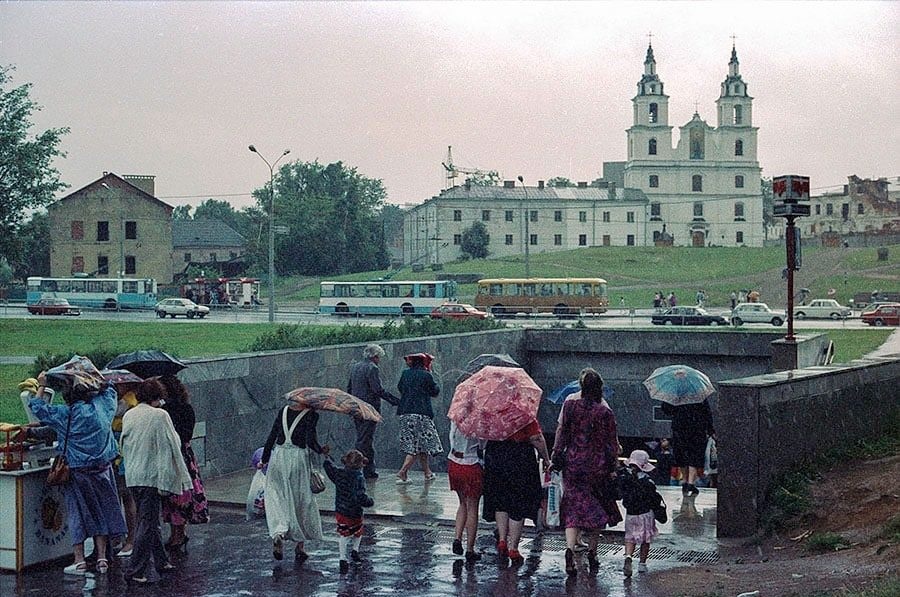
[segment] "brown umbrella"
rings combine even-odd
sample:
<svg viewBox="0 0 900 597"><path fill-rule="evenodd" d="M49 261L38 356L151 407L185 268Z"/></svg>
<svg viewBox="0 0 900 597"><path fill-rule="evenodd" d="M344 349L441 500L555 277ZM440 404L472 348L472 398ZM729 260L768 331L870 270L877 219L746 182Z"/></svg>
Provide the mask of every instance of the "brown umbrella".
<svg viewBox="0 0 900 597"><path fill-rule="evenodd" d="M346 414L358 419L380 422L382 417L374 407L354 396L337 388L313 387L302 387L285 394L284 398L292 403L291 408L298 409L307 408L315 410L324 410Z"/></svg>
<svg viewBox="0 0 900 597"><path fill-rule="evenodd" d="M488 440L502 440L506 439L535 419L540 402L542 390L522 368L485 366L457 386L447 416L456 423L461 432L468 436Z"/></svg>

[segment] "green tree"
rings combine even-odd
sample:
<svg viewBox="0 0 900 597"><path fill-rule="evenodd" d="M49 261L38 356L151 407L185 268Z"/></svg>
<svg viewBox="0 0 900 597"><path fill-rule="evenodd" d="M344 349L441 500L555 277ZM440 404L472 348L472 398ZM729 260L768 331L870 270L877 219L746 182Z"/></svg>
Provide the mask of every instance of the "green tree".
<svg viewBox="0 0 900 597"><path fill-rule="evenodd" d="M174 207L172 215L173 220L192 220L191 212L192 206L188 205L182 205Z"/></svg>
<svg viewBox="0 0 900 597"><path fill-rule="evenodd" d="M461 250L464 255L469 258L486 258L488 254L489 235L486 228L482 222L476 221L469 227L462 232L461 243Z"/></svg>
<svg viewBox="0 0 900 597"><path fill-rule="evenodd" d="M289 234L276 236L276 270L282 274L314 275L346 273L386 268L388 262L380 213L386 194L381 180L364 177L354 168L349 168L339 161L326 165L315 162L298 161L281 165L275 179L275 217L278 224L289 227ZM260 213L267 214L268 187L253 191ZM266 240L261 246L267 246L267 228L261 231Z"/></svg>
<svg viewBox="0 0 900 597"><path fill-rule="evenodd" d="M22 280L30 276L50 276L50 245L48 241L50 237L50 228L49 217L46 212L41 211L33 214L30 220L20 226L18 232L16 240L18 245L20 258L13 264L15 277Z"/></svg>
<svg viewBox="0 0 900 597"><path fill-rule="evenodd" d="M207 199L197 206L194 211L193 220L217 220L227 225L238 232L245 227L245 222L241 222L241 216L240 212L236 211L230 203L226 201L211 199Z"/></svg>
<svg viewBox="0 0 900 597"><path fill-rule="evenodd" d="M470 173L466 178L466 183L471 185L480 186L497 186L501 179L499 172L495 170L485 171L479 171L481 170Z"/></svg>
<svg viewBox="0 0 900 597"><path fill-rule="evenodd" d="M546 182L548 187L573 187L576 185L568 178L560 176L555 177L551 178Z"/></svg>
<svg viewBox="0 0 900 597"><path fill-rule="evenodd" d="M30 116L41 108L30 97L31 83L11 88L12 66L0 66L0 255L6 256L10 263L15 263L21 257L17 252L16 233L28 210L44 206L51 202L57 192L67 187L59 178L59 173L52 165L53 158L66 155L58 148L62 135L70 132L68 128L49 129L33 137L28 134L33 125Z"/></svg>

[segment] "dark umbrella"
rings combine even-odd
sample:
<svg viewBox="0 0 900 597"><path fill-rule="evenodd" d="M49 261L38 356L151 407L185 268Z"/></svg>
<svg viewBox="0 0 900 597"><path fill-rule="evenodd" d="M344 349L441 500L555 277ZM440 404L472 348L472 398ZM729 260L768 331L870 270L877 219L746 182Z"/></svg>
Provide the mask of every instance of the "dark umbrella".
<svg viewBox="0 0 900 597"><path fill-rule="evenodd" d="M144 379L159 376L176 374L188 366L165 352L154 350L140 350L134 352L118 355L106 365L106 369L125 369Z"/></svg>
<svg viewBox="0 0 900 597"><path fill-rule="evenodd" d="M457 381L459 383L467 379L472 375L486 366L493 366L519 368L522 367L509 354L503 353L497 354L482 354L474 358L467 363Z"/></svg>

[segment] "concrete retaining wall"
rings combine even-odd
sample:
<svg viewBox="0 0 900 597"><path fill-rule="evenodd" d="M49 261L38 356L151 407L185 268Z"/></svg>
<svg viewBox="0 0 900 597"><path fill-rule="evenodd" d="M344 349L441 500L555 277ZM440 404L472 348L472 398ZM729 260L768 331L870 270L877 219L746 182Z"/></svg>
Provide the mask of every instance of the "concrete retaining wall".
<svg viewBox="0 0 900 597"><path fill-rule="evenodd" d="M854 361L847 364L825 367L816 367L719 382L717 435L719 452L718 533L720 537L747 536L756 532L769 485L779 475L817 457L833 447L846 445L856 440L884 434L888 422L900 416L900 356Z"/></svg>

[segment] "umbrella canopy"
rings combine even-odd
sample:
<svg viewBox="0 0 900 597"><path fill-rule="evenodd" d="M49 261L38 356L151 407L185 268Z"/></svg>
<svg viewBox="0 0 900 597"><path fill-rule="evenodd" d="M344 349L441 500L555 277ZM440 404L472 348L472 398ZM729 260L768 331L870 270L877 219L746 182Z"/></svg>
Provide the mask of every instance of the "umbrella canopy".
<svg viewBox="0 0 900 597"><path fill-rule="evenodd" d="M285 394L284 398L293 403L290 407L296 409L307 408L315 410L325 410L350 415L357 419L380 422L382 417L374 407L347 392L334 388L312 387L302 387Z"/></svg>
<svg viewBox="0 0 900 597"><path fill-rule="evenodd" d="M482 354L474 358L467 363L463 370L463 374L457 379L457 384L467 379L473 374L486 366L511 367L518 368L522 367L508 354L502 352L497 354Z"/></svg>
<svg viewBox="0 0 900 597"><path fill-rule="evenodd" d="M684 365L671 365L657 369L642 383L648 390L651 398L677 406L685 404L700 403L716 391L709 377L700 371Z"/></svg>
<svg viewBox="0 0 900 597"><path fill-rule="evenodd" d="M576 393L580 393L580 382L576 379L556 389L544 397L545 399L554 404L560 404L571 395ZM613 389L609 386L604 384L603 389L603 398L608 400L610 398L614 395Z"/></svg>
<svg viewBox="0 0 900 597"><path fill-rule="evenodd" d="M143 379L137 375L125 369L115 369L113 370L107 369L99 371L105 380L116 386L117 391L120 391L128 386L139 384L143 382Z"/></svg>
<svg viewBox="0 0 900 597"><path fill-rule="evenodd" d="M114 358L106 365L106 369L125 369L144 379L159 376L176 374L188 366L165 352L157 350L140 350L134 352L121 354Z"/></svg>
<svg viewBox="0 0 900 597"><path fill-rule="evenodd" d="M97 392L103 387L105 380L95 365L86 357L75 355L68 361L46 371L46 376L49 384L54 388L61 391L65 394L75 389L91 392Z"/></svg>
<svg viewBox="0 0 900 597"><path fill-rule="evenodd" d="M521 368L504 367L487 365L457 386L447 416L456 423L461 432L468 436L488 440L503 440L509 437L535 419L541 398L542 391L527 373Z"/></svg>

